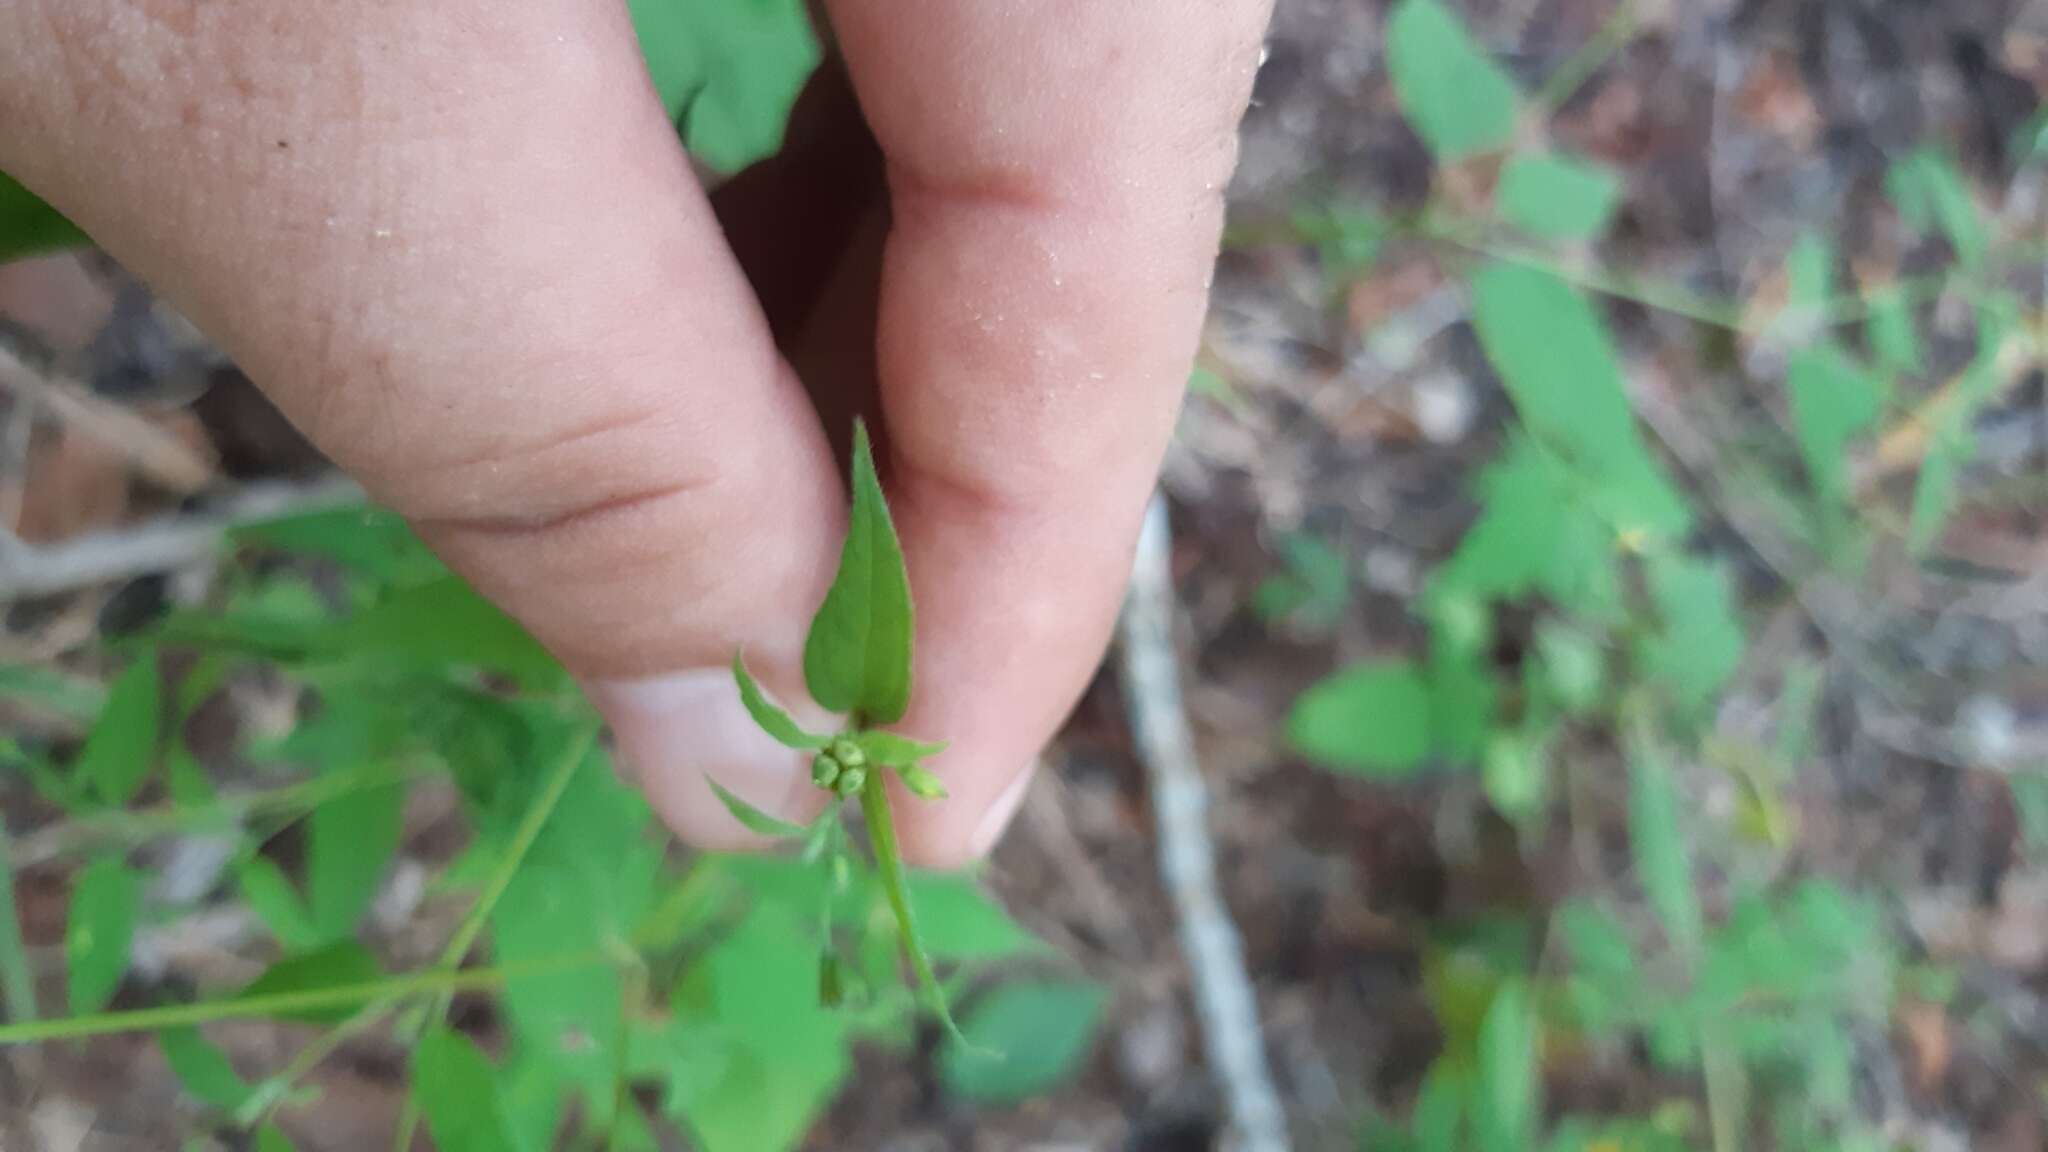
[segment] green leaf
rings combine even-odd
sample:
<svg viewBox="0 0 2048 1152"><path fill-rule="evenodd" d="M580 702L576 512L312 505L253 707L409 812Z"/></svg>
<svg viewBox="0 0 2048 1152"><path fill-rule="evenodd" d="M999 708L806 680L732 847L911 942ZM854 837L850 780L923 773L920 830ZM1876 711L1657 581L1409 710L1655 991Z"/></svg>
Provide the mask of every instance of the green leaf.
<svg viewBox="0 0 2048 1152"><path fill-rule="evenodd" d="M1561 459L1525 434L1512 437L1505 454L1486 469L1478 485L1483 514L1436 577L1434 591L1489 600L1518 598L1536 592L1544 592L1575 615L1596 619L1613 618L1621 612L1621 591L1615 563L1616 536L1583 493L1584 486Z"/></svg>
<svg viewBox="0 0 2048 1152"><path fill-rule="evenodd" d="M1597 312L1579 293L1552 273L1525 265L1496 262L1486 266L1473 278L1473 318L1482 346L1531 434L1592 482L1587 497L1616 532L1672 537L1684 534L1691 521L1688 505L1641 439L1625 393L1619 357Z"/></svg>
<svg viewBox="0 0 2048 1152"><path fill-rule="evenodd" d="M805 732L785 711L769 700L744 665L742 654L735 653L733 671L744 707L757 725L777 742L794 749L822 749L833 737Z"/></svg>
<svg viewBox="0 0 2048 1152"><path fill-rule="evenodd" d="M374 956L358 942L347 939L310 952L285 957L274 963L240 992L238 998L250 998L372 984L384 976ZM357 1011L352 1005L279 1012L277 1018L319 1025L339 1024Z"/></svg>
<svg viewBox="0 0 2048 1152"><path fill-rule="evenodd" d="M1935 149L1922 149L1895 163L1886 178L1887 190L1905 225L1918 233L1937 229L1948 241L1959 263L1970 269L1980 267L1989 248L1988 232L1965 180L1950 159Z"/></svg>
<svg viewBox="0 0 2048 1152"><path fill-rule="evenodd" d="M239 1076L222 1052L193 1027L164 1029L157 1034L157 1039L169 1066L180 1085L189 1095L222 1113L231 1115L241 1108L254 1089Z"/></svg>
<svg viewBox="0 0 2048 1152"><path fill-rule="evenodd" d="M1597 236L1605 229L1620 193L1620 182L1609 169L1575 158L1558 154L1518 153L1506 163L1496 195L1504 217L1529 235L1552 240L1586 240Z"/></svg>
<svg viewBox="0 0 2048 1152"><path fill-rule="evenodd" d="M1526 982L1517 976L1501 983L1480 1029L1475 1124L1482 1152L1522 1152L1533 1144L1539 1104L1538 1063L1538 1022Z"/></svg>
<svg viewBox="0 0 2048 1152"><path fill-rule="evenodd" d="M436 1027L421 1039L413 1055L413 1097L425 1119L426 1126L439 1152L517 1152L491 1064L470 1040L445 1026Z"/></svg>
<svg viewBox="0 0 2048 1152"><path fill-rule="evenodd" d="M939 1054L939 1075L949 1091L961 1097L982 1102L1017 1102L1048 1091L1072 1075L1089 1052L1107 996L1099 985L1073 982L1021 982L1002 985L977 1002L961 1023L969 1044L948 1043Z"/></svg>
<svg viewBox="0 0 2048 1152"><path fill-rule="evenodd" d="M557 687L566 677L556 662L523 628L458 578L450 576L402 589L377 605L339 623L321 637L324 647L339 654L382 654L424 670L441 672L451 667L475 667L508 675L531 690Z"/></svg>
<svg viewBox="0 0 2048 1152"><path fill-rule="evenodd" d="M230 535L236 543L270 548L295 554L322 557L382 585L414 584L446 576L446 571L398 514L369 504L311 512L240 527Z"/></svg>
<svg viewBox="0 0 2048 1152"><path fill-rule="evenodd" d="M1684 955L1697 954L1703 935L1703 923L1680 818L1680 809L1672 776L1656 737L1644 719L1630 720L1626 746L1630 767L1629 828L1639 879L1673 946Z"/></svg>
<svg viewBox="0 0 2048 1152"><path fill-rule="evenodd" d="M307 897L312 925L322 941L349 936L374 900L401 839L406 789L401 783L388 786L360 789L338 796L316 808L309 819L306 876Z"/></svg>
<svg viewBox="0 0 2048 1152"><path fill-rule="evenodd" d="M1044 950L1046 945L1016 922L998 901L968 875L918 872L907 875L908 900L916 907L923 946L934 960L948 962L999 959Z"/></svg>
<svg viewBox="0 0 2048 1152"><path fill-rule="evenodd" d="M322 943L322 936L293 885L275 861L266 856L252 853L242 861L237 871L238 888L242 898L256 915L286 949L295 952L313 949Z"/></svg>
<svg viewBox="0 0 2048 1152"><path fill-rule="evenodd" d="M2009 295L2001 294L1979 305L1977 349L1971 364L1963 371L1957 391L1932 418L1929 438L1916 484L1907 537L1913 552L1923 553L1935 543L1958 495L1959 470L1975 456L1977 440L1973 433L1978 413L1998 389L2001 377L1997 360L2016 319L2017 306Z"/></svg>
<svg viewBox="0 0 2048 1152"><path fill-rule="evenodd" d="M106 693L97 683L42 664L0 663L0 697L69 720L88 724L100 715L105 705Z"/></svg>
<svg viewBox="0 0 2048 1152"><path fill-rule="evenodd" d="M1787 367L1787 385L1794 430L1805 466L1817 492L1827 505L1834 508L1850 498L1846 455L1851 441L1878 420L1884 401L1882 386L1836 346L1829 344L1807 345L1794 353Z"/></svg>
<svg viewBox="0 0 2048 1152"><path fill-rule="evenodd" d="M821 56L820 47L801 0L630 0L629 7L653 81L672 121L678 120L686 147L715 170L730 173L776 152L781 146L789 111Z"/></svg>
<svg viewBox="0 0 2048 1152"><path fill-rule="evenodd" d="M14 180L0 172L0 263L60 248L90 243L82 231Z"/></svg>
<svg viewBox="0 0 2048 1152"><path fill-rule="evenodd" d="M1459 647L1433 629L1428 670L1429 726L1434 753L1453 762L1469 762L1478 758L1492 728L1497 709L1499 689L1495 675L1479 652Z"/></svg>
<svg viewBox="0 0 2048 1152"><path fill-rule="evenodd" d="M1423 767L1431 751L1430 715L1432 707L1428 682L1416 666L1405 660L1358 664L1340 671L1308 689L1293 703L1286 735L1294 748L1313 762L1332 769L1361 775L1396 778L1412 775Z"/></svg>
<svg viewBox="0 0 2048 1152"><path fill-rule="evenodd" d="M265 1124L256 1133L254 1144L254 1152L296 1152L295 1146L287 1136L274 1124Z"/></svg>
<svg viewBox="0 0 2048 1152"><path fill-rule="evenodd" d="M1420 1152L1468 1152L1464 1140L1467 1114L1472 1103L1473 1086L1467 1065L1454 1062L1447 1057L1439 1057L1430 1067L1415 1103L1412 1122Z"/></svg>
<svg viewBox="0 0 2048 1152"><path fill-rule="evenodd" d="M779 819L763 812L732 793L714 779L706 778L717 797L731 815L744 827L758 835L773 839L802 839L809 834L810 828Z"/></svg>
<svg viewBox="0 0 2048 1152"><path fill-rule="evenodd" d="M78 874L73 883L65 939L71 1015L86 1015L100 1011L111 1001L127 969L141 894L141 879L115 855L97 857Z"/></svg>
<svg viewBox="0 0 2048 1152"><path fill-rule="evenodd" d="M1517 90L1508 75L1475 44L1456 15L1435 0L1401 0L1388 20L1385 34L1387 65L1402 112L1437 159L1445 163L1511 143L1516 130Z"/></svg>
<svg viewBox="0 0 2048 1152"><path fill-rule="evenodd" d="M1663 628L1646 639L1642 655L1646 669L1686 714L1696 714L1710 706L1719 690L1738 669L1744 649L1744 632L1733 602L1733 578L1725 562L1679 553L1656 552L1647 557L1647 573L1651 596L1663 621Z"/></svg>
<svg viewBox="0 0 2048 1152"><path fill-rule="evenodd" d="M107 805L121 807L134 798L147 780L155 757L162 705L155 655L145 654L129 665L115 681L108 694L107 703L79 755L74 768L77 778Z"/></svg>
<svg viewBox="0 0 2048 1152"><path fill-rule="evenodd" d="M914 625L909 583L901 548L877 477L865 424L856 423L852 471L852 499L848 530L835 578L810 626L804 653L804 674L813 700L830 711L857 714L868 724L889 724L902 718L911 694L911 649Z"/></svg>
<svg viewBox="0 0 2048 1152"><path fill-rule="evenodd" d="M853 738L871 762L887 767L899 767L913 764L943 752L947 746L946 742L925 742L890 732L869 729L860 733Z"/></svg>

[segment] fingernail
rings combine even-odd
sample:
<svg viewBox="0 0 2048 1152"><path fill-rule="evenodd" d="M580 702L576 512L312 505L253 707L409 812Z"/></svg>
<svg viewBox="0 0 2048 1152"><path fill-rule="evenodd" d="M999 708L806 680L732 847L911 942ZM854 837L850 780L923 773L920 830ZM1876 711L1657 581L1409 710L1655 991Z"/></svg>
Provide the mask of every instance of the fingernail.
<svg viewBox="0 0 2048 1152"><path fill-rule="evenodd" d="M976 828L972 843L974 853L978 857L986 856L1000 839L1018 810L1036 773L1035 763L1016 775L984 814Z"/></svg>
<svg viewBox="0 0 2048 1152"><path fill-rule="evenodd" d="M765 813L796 821L817 805L804 757L762 733L745 711L729 667L685 671L647 679L586 682L585 693L612 726L624 772L642 789L655 811L683 840L704 849L724 850L760 846L761 839L743 829L709 788L710 779ZM799 712L799 721L816 720Z"/></svg>

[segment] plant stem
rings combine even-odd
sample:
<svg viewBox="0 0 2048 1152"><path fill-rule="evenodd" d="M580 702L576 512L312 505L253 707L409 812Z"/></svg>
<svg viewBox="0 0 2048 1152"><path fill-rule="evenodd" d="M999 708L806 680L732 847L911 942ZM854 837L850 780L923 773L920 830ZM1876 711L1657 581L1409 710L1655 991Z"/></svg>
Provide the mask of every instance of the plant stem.
<svg viewBox="0 0 2048 1152"><path fill-rule="evenodd" d="M115 1034L203 1025L219 1021L277 1016L363 1004L432 991L461 991L495 988L513 979L597 967L611 962L608 957L595 953L586 953L507 966L455 972L433 969L410 973L377 981L255 996L242 996L126 1011L0 1025L0 1048Z"/></svg>
<svg viewBox="0 0 2048 1152"><path fill-rule="evenodd" d="M964 1045L965 1041L951 1015L943 989L940 985L917 928L908 890L907 872L901 858L886 790L887 772L877 770L866 778L861 791L861 804L882 886L896 920L903 947L921 988L948 1034Z"/></svg>
<svg viewBox="0 0 2048 1152"><path fill-rule="evenodd" d="M1532 115L1546 119L1571 99L1590 78L1627 44L1635 33L1638 14L1635 0L1622 0L1589 40L1572 53L1547 80L1531 101Z"/></svg>

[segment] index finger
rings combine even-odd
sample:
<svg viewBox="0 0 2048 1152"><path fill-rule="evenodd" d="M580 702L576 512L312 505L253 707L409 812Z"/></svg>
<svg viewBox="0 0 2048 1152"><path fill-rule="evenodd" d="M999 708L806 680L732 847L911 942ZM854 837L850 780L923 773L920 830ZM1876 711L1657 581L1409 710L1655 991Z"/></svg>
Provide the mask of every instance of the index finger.
<svg viewBox="0 0 2048 1152"><path fill-rule="evenodd" d="M878 352L892 494L918 604L918 693L903 729L953 741L936 765L952 795L945 803L903 807L905 852L923 864L954 865L987 850L1015 806L1033 761L1086 685L1113 625L1138 527L1193 358L1222 220L1222 194L1235 160L1236 129L1256 71L1268 0L1147 0L935 5L896 0L834 0L828 7L864 111L885 154L893 214L881 281Z"/></svg>

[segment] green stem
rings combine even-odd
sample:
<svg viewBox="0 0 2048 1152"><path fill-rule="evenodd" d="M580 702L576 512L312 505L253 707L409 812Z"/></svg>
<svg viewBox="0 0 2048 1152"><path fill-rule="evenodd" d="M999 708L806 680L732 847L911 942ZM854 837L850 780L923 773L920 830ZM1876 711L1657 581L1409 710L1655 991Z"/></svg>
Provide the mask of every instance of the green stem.
<svg viewBox="0 0 2048 1152"><path fill-rule="evenodd" d="M896 919L903 946L920 986L948 1034L964 1045L966 1041L950 1013L946 998L921 939L909 896L907 873L902 860L886 791L887 772L875 771L867 777L861 792L861 804L883 889Z"/></svg>
<svg viewBox="0 0 2048 1152"><path fill-rule="evenodd" d="M568 747L523 817L491 877L440 956L436 969L453 972L473 947L500 899L509 887L588 754L598 735L595 726L585 726L570 738ZM422 1116L416 1100L408 1094L394 1136L394 1152L410 1152ZM443 1019L452 1001L452 989L437 996L422 1020L429 1028Z"/></svg>
<svg viewBox="0 0 2048 1152"><path fill-rule="evenodd" d="M0 1025L0 1048L115 1034L197 1026L225 1020L271 1017L347 1007L432 991L452 992L496 988L513 979L601 966L611 961L601 954L589 953L523 963L519 965L454 972L430 969L372 982L162 1006L135 1010Z"/></svg>
<svg viewBox="0 0 2048 1152"><path fill-rule="evenodd" d="M1570 100L1589 79L1629 42L1635 33L1638 14L1635 0L1623 0L1590 38L1575 51L1548 79L1531 101L1532 114L1546 119Z"/></svg>

